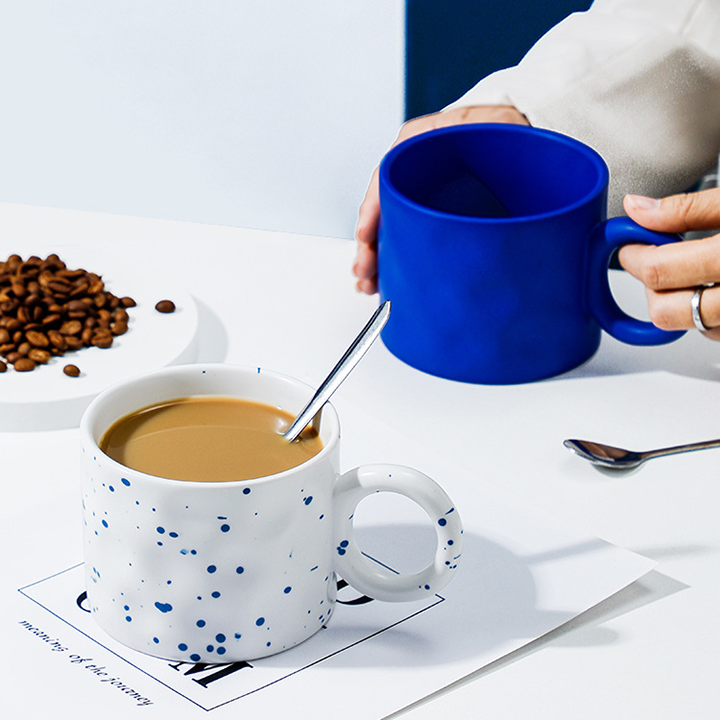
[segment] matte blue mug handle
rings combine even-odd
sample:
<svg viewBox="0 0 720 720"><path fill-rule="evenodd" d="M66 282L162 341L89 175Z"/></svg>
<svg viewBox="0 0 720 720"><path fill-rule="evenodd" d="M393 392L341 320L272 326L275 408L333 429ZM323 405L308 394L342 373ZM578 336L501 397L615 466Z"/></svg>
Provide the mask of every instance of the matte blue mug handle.
<svg viewBox="0 0 720 720"><path fill-rule="evenodd" d="M590 238L587 268L587 301L589 310L603 330L618 340L629 344L646 346L666 344L674 341L684 335L685 331L668 331L660 329L651 323L633 318L620 309L612 295L608 275L609 264L614 251L624 245L634 243L662 245L681 240L680 236L658 233L642 227L628 218L618 217L605 221L595 228Z"/></svg>

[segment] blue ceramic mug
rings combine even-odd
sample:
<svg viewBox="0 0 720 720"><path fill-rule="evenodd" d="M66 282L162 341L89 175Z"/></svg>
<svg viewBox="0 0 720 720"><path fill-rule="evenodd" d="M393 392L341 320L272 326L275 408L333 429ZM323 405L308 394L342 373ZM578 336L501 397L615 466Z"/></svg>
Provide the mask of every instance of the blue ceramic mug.
<svg viewBox="0 0 720 720"><path fill-rule="evenodd" d="M491 384L523 383L561 374L587 361L599 348L601 328L620 341L637 345L654 345L672 342L684 333L664 331L649 323L630 317L615 303L609 286L608 269L614 250L628 243L664 244L680 238L648 231L624 217L607 220L608 169L602 158L588 146L558 133L524 126L487 124L454 126L416 136L391 149L379 167L381 216L378 240L378 276L381 299L391 299L393 312L381 336L386 347L402 361L431 374L460 381Z"/></svg>

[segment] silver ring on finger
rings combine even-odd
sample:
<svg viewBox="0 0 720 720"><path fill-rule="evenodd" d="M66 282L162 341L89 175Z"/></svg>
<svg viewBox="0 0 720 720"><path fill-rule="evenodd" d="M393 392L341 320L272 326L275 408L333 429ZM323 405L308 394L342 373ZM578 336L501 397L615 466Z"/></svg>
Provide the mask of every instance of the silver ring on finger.
<svg viewBox="0 0 720 720"><path fill-rule="evenodd" d="M706 326L702 319L701 310L701 302L703 293L708 287L712 287L712 283L707 285L702 285L697 287L690 301L692 317L695 326L700 332L705 332L711 329L710 327Z"/></svg>

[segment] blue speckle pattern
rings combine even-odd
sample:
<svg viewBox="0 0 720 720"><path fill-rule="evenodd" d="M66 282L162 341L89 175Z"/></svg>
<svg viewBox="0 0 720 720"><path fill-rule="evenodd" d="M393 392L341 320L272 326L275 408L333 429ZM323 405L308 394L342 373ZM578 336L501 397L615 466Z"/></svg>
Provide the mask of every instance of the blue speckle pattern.
<svg viewBox="0 0 720 720"><path fill-rule="evenodd" d="M164 658L196 663L225 663L262 657L302 642L324 626L335 601L335 579L331 560L332 500L328 478L303 478L287 493L261 482L239 485L229 483L214 493L153 482L141 475L106 467L103 455L86 453L82 496L85 531L88 606L101 627L131 647ZM272 564L262 562L268 548L273 559ZM288 623L288 617L302 618L298 624Z"/></svg>

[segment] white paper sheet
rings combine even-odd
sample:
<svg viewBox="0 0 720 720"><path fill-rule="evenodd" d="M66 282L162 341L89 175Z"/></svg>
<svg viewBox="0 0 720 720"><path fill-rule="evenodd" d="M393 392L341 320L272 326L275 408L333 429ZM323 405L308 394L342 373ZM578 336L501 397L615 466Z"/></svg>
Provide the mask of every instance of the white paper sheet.
<svg viewBox="0 0 720 720"><path fill-rule="evenodd" d="M0 633L4 646L0 666L5 689L3 704L12 717L35 718L101 715L106 720L139 716L185 718L261 718L284 717L323 719L341 716L346 720L380 718L409 705L546 634L641 577L655 565L652 561L565 526L531 509L518 506L487 482L412 442L355 406L336 403L343 423L343 464L346 469L362 462L395 462L414 466L435 478L452 496L465 524L465 547L456 578L441 594L422 602L403 604L364 602L350 587L340 590L341 603L328 627L299 647L273 657L245 664L204 666L163 661L125 649L98 630L83 605L82 555L78 496L39 504L30 517L9 516L0 530L5 556L0 592ZM433 550L434 530L406 499L385 495L366 499L358 509L357 532L366 554L399 571L417 570ZM77 472L72 467L57 472Z"/></svg>

